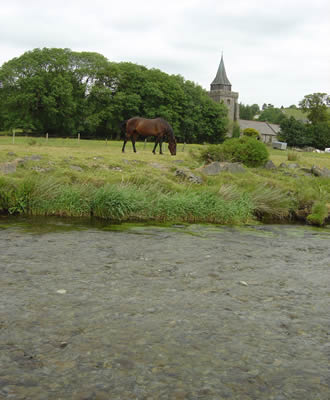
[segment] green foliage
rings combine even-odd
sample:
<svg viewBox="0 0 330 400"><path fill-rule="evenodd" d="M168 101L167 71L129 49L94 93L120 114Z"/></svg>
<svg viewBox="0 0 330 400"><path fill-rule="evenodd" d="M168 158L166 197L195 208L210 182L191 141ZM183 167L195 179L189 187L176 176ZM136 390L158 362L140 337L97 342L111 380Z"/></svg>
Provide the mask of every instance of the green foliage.
<svg viewBox="0 0 330 400"><path fill-rule="evenodd" d="M242 103L240 103L239 106L239 115L240 119L249 120L253 120L256 115L259 114L260 110L259 106L256 104L251 105L253 106L245 105Z"/></svg>
<svg viewBox="0 0 330 400"><path fill-rule="evenodd" d="M238 138L228 139L223 143L222 148L224 155L226 159L235 162L241 162L245 165L249 167L256 167L264 165L267 160L269 156L267 148L265 144L253 138L246 136L242 136L244 137Z"/></svg>
<svg viewBox="0 0 330 400"><path fill-rule="evenodd" d="M201 149L198 157L201 161L205 162L220 161L218 162L227 161L232 161L227 159L223 149L223 145L208 145L206 146L205 146Z"/></svg>
<svg viewBox="0 0 330 400"><path fill-rule="evenodd" d="M264 121L269 123L280 124L287 118L286 116L280 108L277 108L270 104L263 106L263 110L259 116L258 119L260 121Z"/></svg>
<svg viewBox="0 0 330 400"><path fill-rule="evenodd" d="M312 95L308 95L299 103L303 111L308 112L308 117L311 122L307 124L297 120L292 116L289 118L282 121L280 127L281 127L281 131L279 135L279 139L285 141L290 146L304 147L305 146L312 146L321 149L323 149L330 146L330 119L327 105L330 101L330 97L323 93L316 93Z"/></svg>
<svg viewBox="0 0 330 400"><path fill-rule="evenodd" d="M241 136L243 137L227 139L222 145L209 145L200 150L200 159L205 162L216 161L242 162L245 165L249 167L256 167L264 165L269 156L267 148L265 144L253 138L246 136Z"/></svg>
<svg viewBox="0 0 330 400"><path fill-rule="evenodd" d="M236 184L225 184L221 186L219 193L223 198L230 201L244 197L248 198L253 209L253 213L261 217L270 217L273 219L282 219L288 216L292 205L292 202L286 192L282 189L278 187L274 187L268 184L263 184L255 184L250 187L244 192Z"/></svg>
<svg viewBox="0 0 330 400"><path fill-rule="evenodd" d="M288 119L283 120L280 126L281 130L278 136L280 140L286 142L290 146L295 146L300 147L312 145L312 141L308 134L306 125L302 122L297 120L292 116Z"/></svg>
<svg viewBox="0 0 330 400"><path fill-rule="evenodd" d="M307 216L307 220L310 224L320 226L324 225L325 220L328 216L328 212L327 207L324 201L318 201L313 204L313 205L311 214Z"/></svg>
<svg viewBox="0 0 330 400"><path fill-rule="evenodd" d="M143 66L125 62L119 63L110 62L100 54L85 52L74 52L68 49L52 49L44 48L26 52L21 57L10 60L0 68L0 130L20 128L24 131L66 137L80 133L84 136L95 137L119 138L121 122L131 117L138 115L148 118L161 117L165 119L172 125L178 141L221 143L224 139L228 123L227 110L224 104L217 103L210 99L206 91L192 82L186 81L180 76L169 75L157 69L148 69Z"/></svg>
<svg viewBox="0 0 330 400"><path fill-rule="evenodd" d="M319 149L323 149L329 147L330 147L330 119L322 122L318 122L314 124L307 125L306 129L311 145Z"/></svg>
<svg viewBox="0 0 330 400"><path fill-rule="evenodd" d="M329 118L328 108L330 104L330 96L325 93L313 93L315 94L306 95L302 101L300 101L299 105L303 111L307 113L308 119L314 124L327 121Z"/></svg>
<svg viewBox="0 0 330 400"><path fill-rule="evenodd" d="M240 127L237 121L236 120L233 124L232 132L232 136L233 138L237 138L240 137Z"/></svg>
<svg viewBox="0 0 330 400"><path fill-rule="evenodd" d="M256 129L252 128L247 128L243 130L243 135L250 137L252 137L256 139L260 139L260 135L258 131Z"/></svg>

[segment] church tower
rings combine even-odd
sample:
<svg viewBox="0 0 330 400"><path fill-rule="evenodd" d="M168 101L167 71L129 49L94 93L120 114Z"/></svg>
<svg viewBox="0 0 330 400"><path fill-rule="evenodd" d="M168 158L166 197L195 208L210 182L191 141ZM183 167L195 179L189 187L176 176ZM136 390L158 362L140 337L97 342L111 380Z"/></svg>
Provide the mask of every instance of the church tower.
<svg viewBox="0 0 330 400"><path fill-rule="evenodd" d="M232 86L227 76L222 55L219 67L216 75L210 86L209 96L216 102L224 102L228 109L228 116L231 121L237 121L239 118L239 111L238 100L239 92L232 92L231 89Z"/></svg>

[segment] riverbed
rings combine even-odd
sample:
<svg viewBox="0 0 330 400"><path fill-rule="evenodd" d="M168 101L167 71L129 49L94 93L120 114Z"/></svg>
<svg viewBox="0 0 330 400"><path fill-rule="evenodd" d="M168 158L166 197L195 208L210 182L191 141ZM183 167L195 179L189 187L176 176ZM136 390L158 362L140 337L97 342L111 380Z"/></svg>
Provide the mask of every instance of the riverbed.
<svg viewBox="0 0 330 400"><path fill-rule="evenodd" d="M0 399L58 400L63 399L86 400L166 400L228 399L235 400L328 400L330 396L330 227L322 229L295 225L262 225L241 227L193 225L154 226L150 225L111 225L106 222L57 219L37 219L0 217Z"/></svg>

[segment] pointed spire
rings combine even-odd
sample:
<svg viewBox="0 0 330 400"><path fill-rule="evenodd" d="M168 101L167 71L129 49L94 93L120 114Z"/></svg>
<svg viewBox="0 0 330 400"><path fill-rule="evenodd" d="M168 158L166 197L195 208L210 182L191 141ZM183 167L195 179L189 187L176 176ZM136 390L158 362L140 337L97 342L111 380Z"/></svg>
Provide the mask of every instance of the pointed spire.
<svg viewBox="0 0 330 400"><path fill-rule="evenodd" d="M217 90L221 89L224 90L231 91L231 84L226 74L226 72L223 59L223 53L222 51L221 58L221 59L216 76L212 82L211 85L211 91L213 90Z"/></svg>

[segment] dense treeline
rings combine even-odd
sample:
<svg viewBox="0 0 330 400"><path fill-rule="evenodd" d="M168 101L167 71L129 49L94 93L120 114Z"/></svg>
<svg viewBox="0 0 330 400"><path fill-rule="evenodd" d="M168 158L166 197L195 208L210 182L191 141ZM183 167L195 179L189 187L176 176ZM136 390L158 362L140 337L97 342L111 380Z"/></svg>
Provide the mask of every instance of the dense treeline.
<svg viewBox="0 0 330 400"><path fill-rule="evenodd" d="M280 125L281 128L280 139L286 141L289 146L295 146L300 147L311 146L320 149L330 147L330 114L329 110L330 100L330 96L325 93L313 93L315 94L306 95L299 105L302 110L307 113L308 121L307 123L297 120L293 117L287 118L282 121Z"/></svg>
<svg viewBox="0 0 330 400"><path fill-rule="evenodd" d="M86 52L74 52L68 49L44 48L30 51L3 64L0 69L0 130L22 129L23 131L60 136L71 136L80 133L91 138L118 138L120 134L120 123L124 120L137 115L148 118L161 117L165 119L173 126L178 141L219 143L223 141L228 125L226 105L213 102L204 89L178 75L169 75L157 69L151 69L131 63L118 63L110 62L101 54Z"/></svg>
<svg viewBox="0 0 330 400"><path fill-rule="evenodd" d="M240 103L240 118L245 119L263 121L280 125L281 130L278 138L286 142L289 146L302 147L311 146L320 149L330 147L330 96L325 93L314 93L306 96L299 104L300 110L307 116L307 120L302 121L297 119L293 116L288 117L282 108L277 108L270 104L264 104L261 111L255 103L251 106ZM298 108L292 104L289 109L293 110Z"/></svg>

